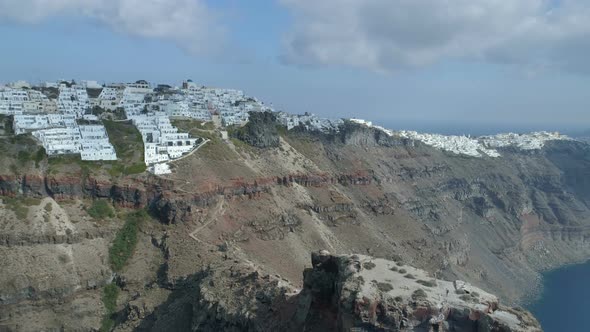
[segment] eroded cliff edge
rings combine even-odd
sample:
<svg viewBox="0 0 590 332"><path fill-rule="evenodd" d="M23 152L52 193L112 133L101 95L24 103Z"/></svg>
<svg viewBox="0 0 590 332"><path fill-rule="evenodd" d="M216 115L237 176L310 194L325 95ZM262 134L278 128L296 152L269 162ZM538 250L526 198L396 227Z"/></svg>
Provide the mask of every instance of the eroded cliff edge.
<svg viewBox="0 0 590 332"><path fill-rule="evenodd" d="M301 270L309 265L309 253L325 247L335 254L365 253L378 257L399 260L425 270L444 280L463 280L498 295L506 303L520 302L536 283L538 271L589 258L590 155L588 145L573 141L548 143L542 150L527 152L505 149L502 158L474 158L449 154L410 140L392 138L374 129L352 126L339 133L327 134L294 131L280 134L279 147L253 148L232 140L218 142L175 165L173 175L157 178L152 176L114 177L72 166L67 173L48 172L42 167L13 174L6 172L0 179L0 190L5 197L34 197L45 201L29 208L30 220L19 223L4 203L0 227L0 249L10 269L1 283L2 325L15 330L33 330L36 325L71 330L82 317L88 330L99 329L102 315L101 290L105 284L115 283L121 292L116 307L117 330L133 330L165 303L172 300L185 283L208 270L216 271L214 262L224 256L228 261L251 262L267 275L280 275L283 281L302 288ZM89 217L83 208L96 199L108 201L122 211L147 208L158 221L145 223L139 230L139 242L128 265L114 274L108 263L108 247L122 223L118 220L98 221ZM123 320L128 303L140 303L136 320ZM42 214L47 199L55 207L46 223ZM232 251L211 255L228 246L241 254L232 257ZM47 262L55 262L58 268L50 269ZM63 208L63 215L54 215Z"/></svg>
<svg viewBox="0 0 590 332"><path fill-rule="evenodd" d="M265 274L254 266L242 263L206 272L200 276L190 280L177 292L181 294L158 308L152 316L145 319L139 329L162 331L173 329L208 331L356 331L455 331L460 332L483 331L512 332L534 332L541 331L539 324L528 311L501 305L497 297L458 279L452 282L435 279L426 272L402 263L360 255L332 255L325 251L312 254L312 267L305 270L303 290L297 290L280 278ZM132 304L127 311L128 316L137 316L138 306Z"/></svg>

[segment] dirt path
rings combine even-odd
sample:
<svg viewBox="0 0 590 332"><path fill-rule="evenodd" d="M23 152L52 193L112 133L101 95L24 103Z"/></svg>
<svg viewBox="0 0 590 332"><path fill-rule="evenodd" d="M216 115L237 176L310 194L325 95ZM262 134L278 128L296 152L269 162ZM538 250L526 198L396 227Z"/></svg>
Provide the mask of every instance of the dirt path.
<svg viewBox="0 0 590 332"><path fill-rule="evenodd" d="M216 207L211 211L207 217L208 220L202 225L196 228L193 232L189 233L189 236L195 240L199 242L203 242L199 239L198 239L196 235L205 228L207 227L214 222L223 214L225 210L224 205L225 200L224 199L220 199Z"/></svg>

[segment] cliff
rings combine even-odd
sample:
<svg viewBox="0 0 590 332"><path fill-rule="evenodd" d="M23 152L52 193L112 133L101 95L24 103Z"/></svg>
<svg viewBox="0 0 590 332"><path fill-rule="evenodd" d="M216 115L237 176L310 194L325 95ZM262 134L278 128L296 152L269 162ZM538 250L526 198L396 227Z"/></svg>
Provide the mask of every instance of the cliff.
<svg viewBox="0 0 590 332"><path fill-rule="evenodd" d="M358 329L373 331L429 331L435 329L439 331L471 331L528 332L541 331L540 325L531 314L521 308L512 308L501 305L497 297L467 283L457 280L450 282L433 278L425 271L397 262L360 255L348 255L334 256L325 251L312 254L312 268L305 270L304 288L299 296L304 303L306 299L309 307L304 326L306 331L326 331L330 330L347 331Z"/></svg>
<svg viewBox="0 0 590 332"><path fill-rule="evenodd" d="M173 164L173 174L158 177L142 174L124 177L106 174L102 168L67 165L57 169L44 160L36 167L30 164L15 173L4 167L0 169L0 258L9 271L0 278L0 329L15 330L62 329L72 331L80 319L89 330L97 330L107 311L101 302L105 284L115 285L119 292L111 317L119 331L165 326L163 317L173 313L194 312L188 321L224 329L275 330L283 325L274 325L278 303L292 303L294 288L305 289L300 298L314 298L300 272L309 266L309 254L326 247L344 267L344 260L363 263L366 257L351 258L350 253L359 253L403 263L408 272L411 266L430 272L431 278L415 270L422 280L461 280L495 294L505 304L521 303L539 290L539 272L590 258L590 145L574 141L548 142L541 150L504 149L500 158L477 158L444 152L412 140L388 136L379 130L347 123L339 134L299 131L277 132L278 146L248 148L233 140L214 140L189 157ZM119 271L111 270L109 250L127 212L146 208L153 216L137 229L137 244L127 264ZM116 213L114 218L96 219L87 213L94 200L106 200ZM252 313L262 307L270 325L243 318L239 306ZM225 315L224 304L232 304L230 324L214 325L208 316ZM370 318L334 318L330 324L373 324ZM265 287L278 302L252 300ZM263 280L265 285L242 290L239 284L250 279ZM236 286L236 292L223 292L222 304L208 305L217 299L216 290ZM188 296L186 287L192 287L188 301L202 301L184 305L175 300ZM425 307L433 308L440 304L435 291ZM367 268L356 272L372 287ZM406 295L402 294L404 308L416 310ZM419 324L404 312L397 320ZM296 309L281 306L279 318ZM320 272L306 272L306 279ZM239 298L242 291L249 299ZM44 209L51 202L52 211ZM241 276L237 282L231 274Z"/></svg>
<svg viewBox="0 0 590 332"><path fill-rule="evenodd" d="M461 281L450 282L432 278L426 272L401 263L360 255L348 255L334 256L325 251L312 254L312 267L304 271L304 288L298 291L279 277L266 274L254 265L235 261L231 265L224 262L217 262L214 268L208 269L190 278L174 291L178 296L173 296L150 316L144 318L138 330L164 331L169 330L230 331L352 331L360 329L366 331L428 331L436 327L440 331L469 332L473 331L532 332L541 331L538 322L526 310L502 306L497 297ZM127 320L132 321L142 316L141 304L132 302L123 310Z"/></svg>

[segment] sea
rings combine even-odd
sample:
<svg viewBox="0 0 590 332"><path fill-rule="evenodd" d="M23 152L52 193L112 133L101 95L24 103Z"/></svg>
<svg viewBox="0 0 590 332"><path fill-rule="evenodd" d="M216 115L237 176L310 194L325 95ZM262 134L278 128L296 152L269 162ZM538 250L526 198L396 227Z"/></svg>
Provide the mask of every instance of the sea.
<svg viewBox="0 0 590 332"><path fill-rule="evenodd" d="M545 332L585 332L590 331L590 261L583 264L567 266L544 274L543 279L544 288L540 298L527 307L541 323L542 327Z"/></svg>

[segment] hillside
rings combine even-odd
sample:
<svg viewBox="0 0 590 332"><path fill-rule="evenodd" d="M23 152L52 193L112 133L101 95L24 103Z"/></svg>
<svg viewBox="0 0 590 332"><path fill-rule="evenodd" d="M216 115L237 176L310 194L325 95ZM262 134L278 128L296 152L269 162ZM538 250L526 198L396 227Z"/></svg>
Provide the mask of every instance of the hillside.
<svg viewBox="0 0 590 332"><path fill-rule="evenodd" d="M505 305L520 304L538 289L539 272L590 258L590 145L575 141L550 141L540 150L524 151L507 147L500 149L503 157L469 157L439 150L415 140L388 136L374 128L346 122L339 132L323 133L296 128L289 131L277 127L250 128L233 133L224 141L216 130L188 122L175 124L212 140L199 151L187 158L172 163L173 174L158 177L144 173L124 175L125 166L115 175L109 162L90 167L78 162L59 162L43 156L36 165L32 156L18 165L18 159L4 159L0 173L0 256L7 272L0 277L0 330L36 330L42 327L70 329L82 325L89 330L114 327L118 331L189 329L198 321L203 330L215 330L217 321L255 323L262 307L274 313L268 317L287 317L290 313L281 311L279 291L305 288L302 272L309 264L310 253L325 248L335 255L364 254L414 266L441 280L463 280L498 296ZM175 326L163 325L161 318L176 312ZM127 154L132 165L141 158L130 149ZM1 149L19 149L8 138ZM114 147L122 146L114 134Z"/></svg>

